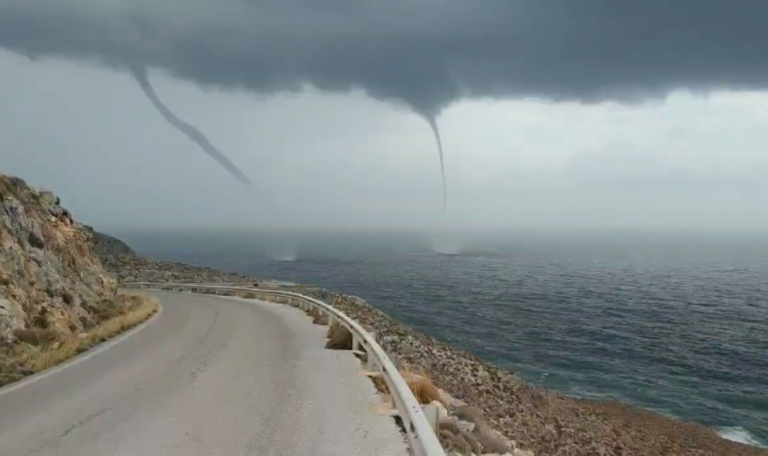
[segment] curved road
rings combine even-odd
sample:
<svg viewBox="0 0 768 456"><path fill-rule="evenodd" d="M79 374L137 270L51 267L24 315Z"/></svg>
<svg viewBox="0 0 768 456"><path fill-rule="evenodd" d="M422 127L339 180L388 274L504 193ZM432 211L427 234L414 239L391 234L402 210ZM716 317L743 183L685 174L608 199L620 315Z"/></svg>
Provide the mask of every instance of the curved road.
<svg viewBox="0 0 768 456"><path fill-rule="evenodd" d="M310 319L295 308L252 300L160 292L153 292L163 302L163 311L138 331L68 365L0 391L0 456L44 455L113 456L224 456L245 455L382 456L407 454L403 437L392 419L374 412L371 405L378 401L370 380L357 374L361 364L350 353L323 349L325 327L312 325Z"/></svg>

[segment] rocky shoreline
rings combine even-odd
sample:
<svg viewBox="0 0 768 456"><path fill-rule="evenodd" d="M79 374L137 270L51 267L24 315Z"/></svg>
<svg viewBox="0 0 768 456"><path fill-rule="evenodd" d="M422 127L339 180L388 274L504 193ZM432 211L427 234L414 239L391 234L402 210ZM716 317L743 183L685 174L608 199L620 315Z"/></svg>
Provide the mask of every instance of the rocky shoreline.
<svg viewBox="0 0 768 456"><path fill-rule="evenodd" d="M580 400L528 384L513 374L460 349L445 345L433 338L416 332L361 299L306 285L297 285L283 288L324 300L375 331L382 347L416 370L428 375L439 388L449 393L453 403L451 415L460 415L461 423L481 421L498 430L512 446L509 453L522 456L536 455L566 456L617 455L662 456L768 456L768 450L757 448L723 439L713 429L694 423L685 423L654 412L615 402ZM172 281L198 283L236 283L251 284L264 282L244 275L177 263L170 263L126 254L101 259L105 266L121 281ZM462 449L461 438L453 439L461 431L454 426L441 426L441 441L457 454L471 454L471 444ZM459 441L452 447L453 440Z"/></svg>

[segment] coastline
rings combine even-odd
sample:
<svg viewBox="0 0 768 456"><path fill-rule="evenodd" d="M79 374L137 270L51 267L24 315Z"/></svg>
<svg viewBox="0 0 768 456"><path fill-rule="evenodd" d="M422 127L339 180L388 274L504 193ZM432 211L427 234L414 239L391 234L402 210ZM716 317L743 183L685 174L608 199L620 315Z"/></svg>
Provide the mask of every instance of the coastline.
<svg viewBox="0 0 768 456"><path fill-rule="evenodd" d="M616 402L575 399L550 390L531 385L509 372L460 349L443 344L431 337L419 333L385 314L360 298L345 295L309 285L280 287L315 297L335 306L375 331L382 347L413 367L427 373L438 386L456 398L482 410L488 422L508 439L516 441L520 447L533 450L535 455L590 455L594 454L649 455L733 455L737 456L768 455L768 450L722 439L715 430L695 423L685 423L655 412ZM137 257L123 256L103 260L107 268L121 281L167 281L236 283L253 284L256 279L241 274L221 272L214 269Z"/></svg>

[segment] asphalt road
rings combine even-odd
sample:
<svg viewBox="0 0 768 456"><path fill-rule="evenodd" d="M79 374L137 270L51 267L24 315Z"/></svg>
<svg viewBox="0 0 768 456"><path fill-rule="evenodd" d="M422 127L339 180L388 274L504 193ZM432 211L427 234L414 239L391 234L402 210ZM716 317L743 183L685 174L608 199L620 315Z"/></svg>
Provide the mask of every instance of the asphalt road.
<svg viewBox="0 0 768 456"><path fill-rule="evenodd" d="M370 381L356 373L361 366L351 353L323 349L324 327L314 325L302 312L287 306L234 298L155 292L163 304L163 311L144 327L96 352L25 382L0 390L0 455L134 456L224 456L245 455L382 456L407 454L404 440L392 419L374 412L371 405L378 401Z"/></svg>

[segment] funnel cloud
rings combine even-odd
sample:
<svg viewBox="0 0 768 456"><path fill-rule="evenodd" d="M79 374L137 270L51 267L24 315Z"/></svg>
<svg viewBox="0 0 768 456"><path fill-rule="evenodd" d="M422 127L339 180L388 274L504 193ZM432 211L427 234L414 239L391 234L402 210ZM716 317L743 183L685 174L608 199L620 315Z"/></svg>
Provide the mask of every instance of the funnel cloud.
<svg viewBox="0 0 768 456"><path fill-rule="evenodd" d="M181 120L163 104L149 81L146 68L142 66L135 65L131 67L131 73L141 87L144 93L154 106L167 122L184 134L201 148L205 152L225 168L232 176L245 185L252 186L251 180L222 153L218 149L214 147L203 133L195 127Z"/></svg>
<svg viewBox="0 0 768 456"><path fill-rule="evenodd" d="M362 90L372 98L405 106L425 116L440 143L434 118L453 103L465 99L533 98L590 103L608 100L630 103L661 97L678 88L704 93L714 90L760 90L768 88L768 54L763 50L768 34L763 18L768 17L768 2L749 0L656 0L634 1L598 0L487 0L482 2L415 0L222 0L215 3L201 0L134 1L130 0L1 0L0 5L0 47L31 58L54 57L94 63L123 70L126 62L140 62L201 86L262 93L292 92L308 84L328 93ZM221 161L221 157L197 131L166 118Z"/></svg>
<svg viewBox="0 0 768 456"><path fill-rule="evenodd" d="M444 164L444 157L442 141L439 129L436 120L433 116L425 116L426 119L434 135L439 153L440 168L442 183L442 196L443 212L447 209L448 198L447 193L447 187Z"/></svg>

